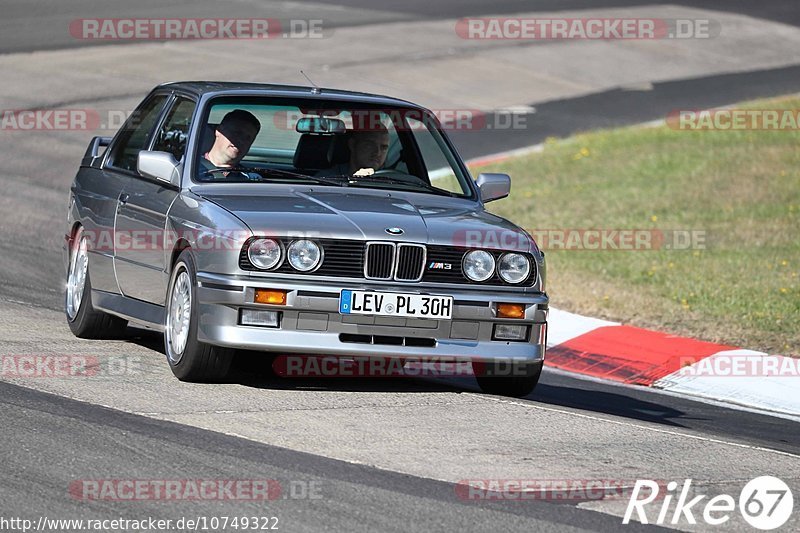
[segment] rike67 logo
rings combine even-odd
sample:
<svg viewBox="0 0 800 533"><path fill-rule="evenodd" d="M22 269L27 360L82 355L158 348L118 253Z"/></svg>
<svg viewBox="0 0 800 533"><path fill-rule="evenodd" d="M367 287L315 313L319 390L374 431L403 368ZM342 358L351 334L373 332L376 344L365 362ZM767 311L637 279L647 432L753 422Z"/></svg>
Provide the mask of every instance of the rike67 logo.
<svg viewBox="0 0 800 533"><path fill-rule="evenodd" d="M690 499L692 480L687 478L679 490L677 482L671 481L666 486L666 495L660 494L660 484L650 480L636 480L622 523L627 525L635 514L637 520L643 524L654 523L660 525L668 524L676 525L684 521L692 525L697 524L696 512L706 524L714 526L721 525L729 521L737 506L737 502L732 495L724 494L717 495L702 503L707 496L703 494ZM793 495L788 485L778 478L770 476L762 476L749 481L740 492L738 500L738 511L749 525L760 530L773 530L785 524L790 517L793 509ZM655 509L646 507L658 498L660 505L655 519L652 514ZM673 509L672 500L677 500Z"/></svg>

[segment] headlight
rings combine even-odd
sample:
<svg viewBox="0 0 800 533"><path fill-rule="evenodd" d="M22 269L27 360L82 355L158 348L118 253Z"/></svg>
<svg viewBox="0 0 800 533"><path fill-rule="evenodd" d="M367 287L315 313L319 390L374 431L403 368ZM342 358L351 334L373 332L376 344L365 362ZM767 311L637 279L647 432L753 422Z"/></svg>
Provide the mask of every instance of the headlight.
<svg viewBox="0 0 800 533"><path fill-rule="evenodd" d="M291 266L297 270L304 272L312 270L319 264L322 257L322 252L319 246L311 240L298 240L291 243L288 248L287 255L288 260Z"/></svg>
<svg viewBox="0 0 800 533"><path fill-rule="evenodd" d="M480 250L475 250L467 253L464 258L463 265L464 272L470 280L478 282L486 281L494 274L495 262L493 255L488 252Z"/></svg>
<svg viewBox="0 0 800 533"><path fill-rule="evenodd" d="M277 266L280 262L282 255L282 251L280 243L276 240L264 238L260 238L252 241L248 247L248 258L253 265L260 269L268 270Z"/></svg>
<svg viewBox="0 0 800 533"><path fill-rule="evenodd" d="M516 253L505 253L500 259L498 265L498 272L501 278L508 283L514 284L519 283L526 279L530 273L531 267L530 262L526 256Z"/></svg>

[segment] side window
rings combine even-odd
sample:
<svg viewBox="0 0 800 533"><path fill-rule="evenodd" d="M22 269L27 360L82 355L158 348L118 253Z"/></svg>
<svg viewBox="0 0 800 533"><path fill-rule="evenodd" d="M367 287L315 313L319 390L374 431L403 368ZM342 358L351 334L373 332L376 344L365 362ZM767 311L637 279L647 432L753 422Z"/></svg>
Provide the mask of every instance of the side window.
<svg viewBox="0 0 800 533"><path fill-rule="evenodd" d="M439 136L434 134L422 121L408 117L407 123L417 145L428 173L428 177L431 185L460 195L468 194L467 190L461 184L454 169L456 165L451 153Z"/></svg>
<svg viewBox="0 0 800 533"><path fill-rule="evenodd" d="M195 107L195 102L183 97L178 97L162 127L158 133L153 150L158 151L170 152L178 162L184 157L191 122Z"/></svg>
<svg viewBox="0 0 800 533"><path fill-rule="evenodd" d="M114 167L135 172L137 168L138 153L147 147L150 139L150 134L153 128L167 97L166 95L157 95L147 101L133 113L111 155L110 163Z"/></svg>
<svg viewBox="0 0 800 533"><path fill-rule="evenodd" d="M384 168L396 170L405 173L409 173L408 166L404 159L403 148L396 129L393 127L389 127L389 148L387 152L387 156L385 161Z"/></svg>

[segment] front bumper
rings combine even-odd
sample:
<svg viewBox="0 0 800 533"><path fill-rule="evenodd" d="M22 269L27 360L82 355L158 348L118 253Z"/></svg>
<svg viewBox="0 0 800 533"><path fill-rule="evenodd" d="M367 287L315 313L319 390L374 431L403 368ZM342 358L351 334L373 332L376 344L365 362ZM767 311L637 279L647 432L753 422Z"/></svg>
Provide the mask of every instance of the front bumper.
<svg viewBox="0 0 800 533"><path fill-rule="evenodd" d="M530 363L543 360L545 355L548 307L548 297L541 293L510 292L444 288L424 285L384 284L363 282L312 282L201 273L197 274L198 324L198 337L202 342L221 346L273 352L277 354L309 354L345 356L409 357ZM452 320L443 320L339 314L339 297L341 289L349 289L451 295L454 299ZM238 323L242 308L281 311L280 328L246 326ZM516 324L529 326L527 341L492 340L495 324ZM254 303L254 292L256 288L288 290L286 306ZM496 316L497 302L525 304L525 317L520 319L503 319Z"/></svg>

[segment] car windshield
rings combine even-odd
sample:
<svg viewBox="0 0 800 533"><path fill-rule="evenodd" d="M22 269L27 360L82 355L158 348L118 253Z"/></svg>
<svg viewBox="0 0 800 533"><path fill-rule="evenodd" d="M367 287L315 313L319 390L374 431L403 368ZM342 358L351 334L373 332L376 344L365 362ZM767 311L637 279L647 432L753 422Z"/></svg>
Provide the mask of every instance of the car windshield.
<svg viewBox="0 0 800 533"><path fill-rule="evenodd" d="M462 171L456 156L448 145L431 114L412 108L378 106L351 102L268 98L219 97L210 102L200 131L195 178L198 182L243 183L257 182L304 183L320 185L398 190L459 197L471 197L473 193L468 184L469 175Z"/></svg>

